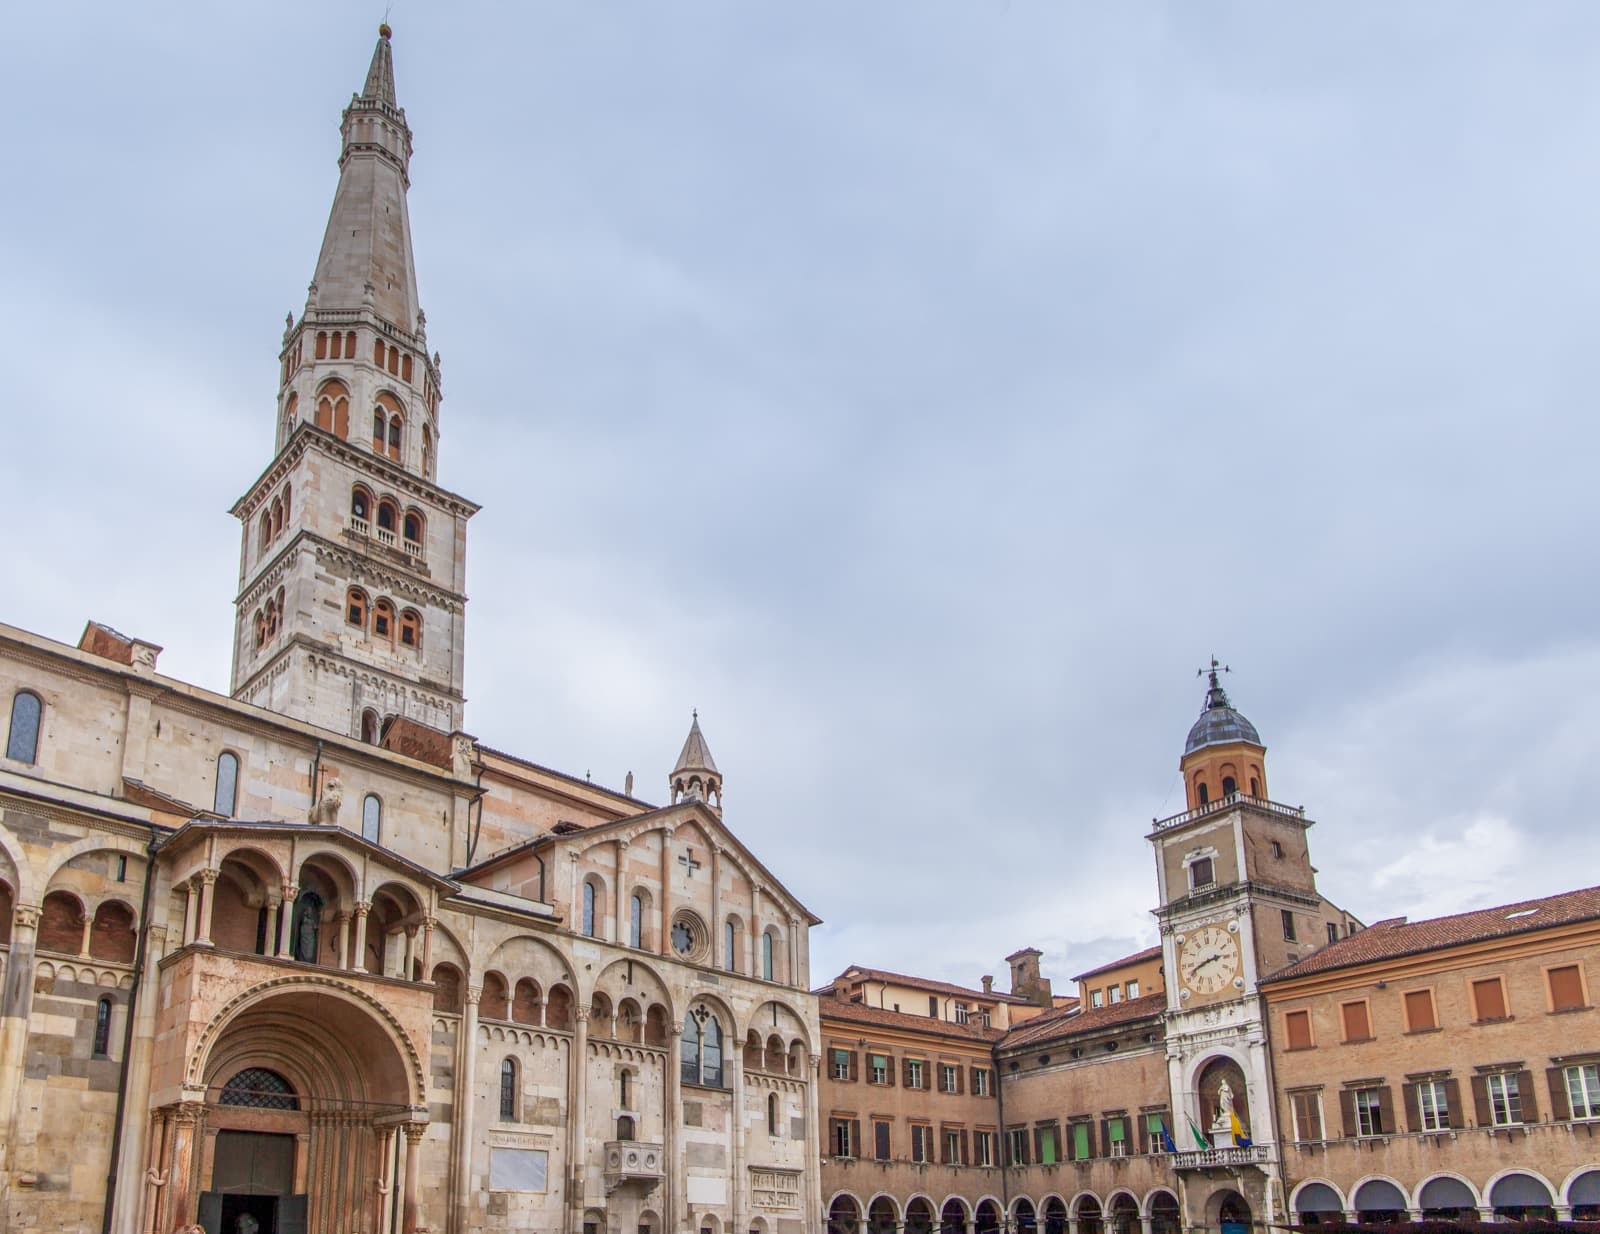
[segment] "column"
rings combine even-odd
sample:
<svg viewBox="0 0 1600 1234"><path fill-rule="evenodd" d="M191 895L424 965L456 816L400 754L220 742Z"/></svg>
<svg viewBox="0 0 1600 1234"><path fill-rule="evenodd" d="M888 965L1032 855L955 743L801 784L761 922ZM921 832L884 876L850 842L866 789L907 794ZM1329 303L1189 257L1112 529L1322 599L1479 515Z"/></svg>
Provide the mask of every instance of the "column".
<svg viewBox="0 0 1600 1234"><path fill-rule="evenodd" d="M290 949L294 908L299 895L298 885L291 882L284 882L282 900L283 906L279 916L275 955L282 960L290 957Z"/></svg>
<svg viewBox="0 0 1600 1234"><path fill-rule="evenodd" d="M137 1227L126 1227L140 1234L165 1228L157 1220L163 1194L169 1175L159 1168L165 1154L167 1123L166 1114L158 1111L150 1116L148 1128L151 1142L147 1160L149 1164L141 1180L143 1187L142 1201L137 1217Z"/></svg>
<svg viewBox="0 0 1600 1234"><path fill-rule="evenodd" d="M786 984L798 988L804 988L799 975L799 943L800 919L796 916L788 915Z"/></svg>
<svg viewBox="0 0 1600 1234"><path fill-rule="evenodd" d="M426 1123L407 1122L402 1125L405 1142L404 1185L402 1215L402 1234L417 1234L420 1223L420 1194L419 1189L420 1145L426 1130Z"/></svg>
<svg viewBox="0 0 1600 1234"><path fill-rule="evenodd" d="M202 1128L203 1106L197 1102L182 1102L171 1108L171 1133L169 1141L169 1175L166 1191L167 1207L163 1229L193 1223L198 1199L194 1188L196 1163L195 1156Z"/></svg>
<svg viewBox="0 0 1600 1234"><path fill-rule="evenodd" d="M575 1033L568 1079L568 1130L566 1155L567 1173L568 1230L573 1234L581 1234L585 1199L587 1056L587 1041L590 1006L577 1006L575 1010Z"/></svg>
<svg viewBox="0 0 1600 1234"><path fill-rule="evenodd" d="M137 992L127 1071L128 1083L123 1105L121 1150L116 1167L116 1188L113 1201L113 1234L137 1234L145 1182L141 1166L147 1160L146 1141L150 1123L148 1111L150 1071L159 987L159 963L165 953L168 932L165 926L150 926L145 928L145 951Z"/></svg>
<svg viewBox="0 0 1600 1234"><path fill-rule="evenodd" d="M194 940L197 945L212 946L211 932L213 921L215 886L219 873L216 868L207 868L199 872L200 886L200 902L198 927L198 937Z"/></svg>
<svg viewBox="0 0 1600 1234"><path fill-rule="evenodd" d="M732 1050L725 1049L724 1068L730 1071L733 1117L732 1124L732 1192L730 1204L734 1224L732 1234L749 1231L749 1196L746 1155L747 1112L745 1106L745 1092L742 1045L735 1042Z"/></svg>
<svg viewBox="0 0 1600 1234"><path fill-rule="evenodd" d="M272 896L267 899L266 903L267 913L265 935L266 955L277 955L277 943L282 912L282 903L280 897Z"/></svg>
<svg viewBox="0 0 1600 1234"><path fill-rule="evenodd" d="M473 1117L476 1109L475 1064L478 1051L477 1042L478 1005L482 986L468 986L464 991L464 1004L458 1030L457 1061L454 1089L453 1116L456 1126L455 1197L457 1209L455 1228L460 1233L468 1229L476 1192L471 1183L471 1165L474 1142Z"/></svg>
<svg viewBox="0 0 1600 1234"><path fill-rule="evenodd" d="M418 930L417 924L413 924L405 927L403 932L405 941L401 971L399 975L405 980L412 981L415 970L416 937Z"/></svg>
<svg viewBox="0 0 1600 1234"><path fill-rule="evenodd" d="M368 916L372 905L367 901L359 901L354 905L355 927L354 949L351 958L350 969L358 971L365 971L366 934Z"/></svg>
<svg viewBox="0 0 1600 1234"><path fill-rule="evenodd" d="M14 909L10 952L5 969L3 993L0 997L0 1178L12 1167L9 1148L24 1071L34 986L34 960L40 908L35 905L18 904Z"/></svg>
<svg viewBox="0 0 1600 1234"><path fill-rule="evenodd" d="M752 882L750 922L746 934L747 961L745 971L751 977L761 977L759 941L761 932L759 903L763 887Z"/></svg>
<svg viewBox="0 0 1600 1234"><path fill-rule="evenodd" d="M624 865L627 843L626 839L617 839L615 843L614 915L615 925L614 941L620 945L631 945L631 914L629 910L629 897L626 890L627 882L624 872Z"/></svg>
<svg viewBox="0 0 1600 1234"><path fill-rule="evenodd" d="M684 1193L683 1168L678 1156L682 1140L681 1053L682 1020L669 1025L668 1050L666 1065L666 1099L663 1119L664 1141L663 1145L664 1167L662 1216L663 1234L676 1234L684 1228L685 1216L680 1207Z"/></svg>
<svg viewBox="0 0 1600 1234"><path fill-rule="evenodd" d="M337 967L341 970L347 970L349 966L349 955L350 927L352 915L349 911L340 911L336 917L338 931L337 936L337 952L338 958Z"/></svg>
<svg viewBox="0 0 1600 1234"><path fill-rule="evenodd" d="M822 1054L812 1052L808 1057L808 1069L806 1103L806 1171L805 1184L808 1190L807 1204L820 1226L826 1222L826 1215L823 1211L820 1171L820 1162L823 1150L819 1120L819 1083Z"/></svg>
<svg viewBox="0 0 1600 1234"><path fill-rule="evenodd" d="M723 923L724 917L720 900L720 861L722 846L712 842L710 855L711 905L708 926L710 934L710 964L713 969L722 969L728 958L724 956ZM748 1227L738 1227L741 1232Z"/></svg>
<svg viewBox="0 0 1600 1234"><path fill-rule="evenodd" d="M87 960L91 958L90 952L92 931L92 917L89 913L85 912L82 923L80 951L77 956L81 960Z"/></svg>
<svg viewBox="0 0 1600 1234"><path fill-rule="evenodd" d="M433 970L433 953L434 935L437 924L437 920L431 917L425 917L422 923L422 980L431 982Z"/></svg>
<svg viewBox="0 0 1600 1234"><path fill-rule="evenodd" d="M661 848L660 871L661 893L660 924L657 949L659 954L666 956L671 954L670 940L671 920L671 841L673 833L671 827L663 827L661 831ZM669 1233L673 1227L669 1224L666 1228Z"/></svg>
<svg viewBox="0 0 1600 1234"><path fill-rule="evenodd" d="M1141 1234L1153 1234L1153 1218L1148 1215L1141 1215L1139 1219Z"/></svg>
<svg viewBox="0 0 1600 1234"><path fill-rule="evenodd" d="M378 1196L378 1211L377 1234L391 1234L393 1221L393 1197L395 1182L394 1169L396 1129L393 1125L379 1129L380 1149L379 1177L375 1185Z"/></svg>
<svg viewBox="0 0 1600 1234"><path fill-rule="evenodd" d="M194 942L197 934L198 920L198 891L191 878L185 888L185 903L182 944L186 946Z"/></svg>

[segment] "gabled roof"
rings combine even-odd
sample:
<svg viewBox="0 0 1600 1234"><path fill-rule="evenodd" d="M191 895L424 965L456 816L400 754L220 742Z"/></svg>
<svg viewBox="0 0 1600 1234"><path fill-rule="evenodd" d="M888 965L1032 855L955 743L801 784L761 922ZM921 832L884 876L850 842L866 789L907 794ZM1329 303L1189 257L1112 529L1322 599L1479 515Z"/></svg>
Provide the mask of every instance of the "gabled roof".
<svg viewBox="0 0 1600 1234"><path fill-rule="evenodd" d="M842 980L862 980L884 982L925 990L930 992L1012 1004L1029 1004L1030 1000L1014 995L997 991L986 992L949 983L857 965L851 965L835 978L835 982ZM829 992L833 987L831 983L816 992L823 993Z"/></svg>
<svg viewBox="0 0 1600 1234"><path fill-rule="evenodd" d="M1069 1038L1147 1019L1159 1019L1166 1007L1166 994L1155 993L1094 1009L1079 1011L1074 1008L1058 1009L1028 1020L1008 1032L999 1045L1002 1049L1039 1044L1048 1041Z"/></svg>
<svg viewBox="0 0 1600 1234"><path fill-rule="evenodd" d="M1312 974L1362 965L1600 918L1600 887L1590 887L1547 897L1414 922L1398 917L1380 921L1361 931L1320 948L1285 969L1262 979L1262 985L1281 983Z"/></svg>
<svg viewBox="0 0 1600 1234"><path fill-rule="evenodd" d="M1157 945L1134 954L1110 962L1076 976L1072 979L1079 982L1115 970L1160 959L1162 955L1162 947Z"/></svg>
<svg viewBox="0 0 1600 1234"><path fill-rule="evenodd" d="M819 999L819 1018L825 1027L829 1021L846 1021L853 1024L872 1025L915 1033L975 1041L992 1042L1002 1038L1003 1030L984 1027L978 1019L965 1024L869 1006L825 996Z"/></svg>

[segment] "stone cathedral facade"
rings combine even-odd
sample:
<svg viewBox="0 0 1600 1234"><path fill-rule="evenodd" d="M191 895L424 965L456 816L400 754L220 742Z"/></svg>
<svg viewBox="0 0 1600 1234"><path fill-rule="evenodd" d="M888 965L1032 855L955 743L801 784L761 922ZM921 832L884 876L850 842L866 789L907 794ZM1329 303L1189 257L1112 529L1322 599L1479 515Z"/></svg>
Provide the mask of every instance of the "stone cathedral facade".
<svg viewBox="0 0 1600 1234"><path fill-rule="evenodd" d="M161 675L158 646L91 622L75 647L0 624L0 989L0 1231L89 1230L160 1234L197 1225L212 1234L413 1234L414 1230L798 1234L818 1227L818 1009L809 989L808 911L726 824L720 775L696 718L658 806L489 748L463 730L464 557L473 503L437 485L442 385L418 298L407 206L412 135L395 93L388 28L382 29L364 85L343 113L339 183L304 311L283 334L273 456L233 509L243 527L231 696Z"/></svg>

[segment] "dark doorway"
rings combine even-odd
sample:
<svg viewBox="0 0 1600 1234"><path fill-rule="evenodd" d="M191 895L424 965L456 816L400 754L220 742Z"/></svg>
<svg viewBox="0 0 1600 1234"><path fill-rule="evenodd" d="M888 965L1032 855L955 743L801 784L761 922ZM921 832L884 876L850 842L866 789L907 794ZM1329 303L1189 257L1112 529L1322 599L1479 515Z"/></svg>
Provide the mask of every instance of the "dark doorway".
<svg viewBox="0 0 1600 1234"><path fill-rule="evenodd" d="M306 1197L293 1195L296 1138L292 1135L222 1130L216 1136L212 1188L201 1196L199 1219L208 1234L303 1234Z"/></svg>
<svg viewBox="0 0 1600 1234"><path fill-rule="evenodd" d="M220 1234L278 1234L277 1225L278 1197L270 1195L226 1195L222 1197Z"/></svg>

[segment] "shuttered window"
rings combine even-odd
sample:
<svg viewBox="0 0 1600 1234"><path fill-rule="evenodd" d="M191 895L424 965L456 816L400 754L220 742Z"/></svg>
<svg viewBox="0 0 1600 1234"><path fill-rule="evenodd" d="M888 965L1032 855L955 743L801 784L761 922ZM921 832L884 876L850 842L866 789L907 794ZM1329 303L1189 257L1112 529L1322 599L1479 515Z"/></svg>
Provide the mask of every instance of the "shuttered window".
<svg viewBox="0 0 1600 1234"><path fill-rule="evenodd" d="M1407 1031L1416 1032L1434 1029L1438 1027L1432 994L1430 990L1407 991L1404 996L1404 1003Z"/></svg>
<svg viewBox="0 0 1600 1234"><path fill-rule="evenodd" d="M1073 1125L1072 1132L1073 1160L1088 1160L1091 1154L1090 1139L1090 1128L1088 1123L1079 1122Z"/></svg>
<svg viewBox="0 0 1600 1234"><path fill-rule="evenodd" d="M1341 1010L1345 1042L1357 1042L1370 1040L1372 1036L1367 1003L1363 1000L1341 1004Z"/></svg>
<svg viewBox="0 0 1600 1234"><path fill-rule="evenodd" d="M874 1154L876 1161L889 1161L891 1156L890 1123L886 1121L875 1121L874 1126Z"/></svg>
<svg viewBox="0 0 1600 1234"><path fill-rule="evenodd" d="M1321 1094L1317 1092L1304 1092L1291 1095L1291 1104L1294 1124L1294 1136L1298 1142L1317 1142L1323 1140Z"/></svg>
<svg viewBox="0 0 1600 1234"><path fill-rule="evenodd" d="M1471 987L1476 1020L1480 1021L1505 1019L1507 1015L1507 1008L1503 984L1499 977L1473 980Z"/></svg>
<svg viewBox="0 0 1600 1234"><path fill-rule="evenodd" d="M1309 1010L1296 1010L1285 1013L1285 1028L1288 1046L1291 1050L1312 1048L1313 1042Z"/></svg>
<svg viewBox="0 0 1600 1234"><path fill-rule="evenodd" d="M1549 969L1548 976L1552 1010L1557 1011L1575 1010L1585 1006L1583 986L1578 965L1572 965Z"/></svg>

